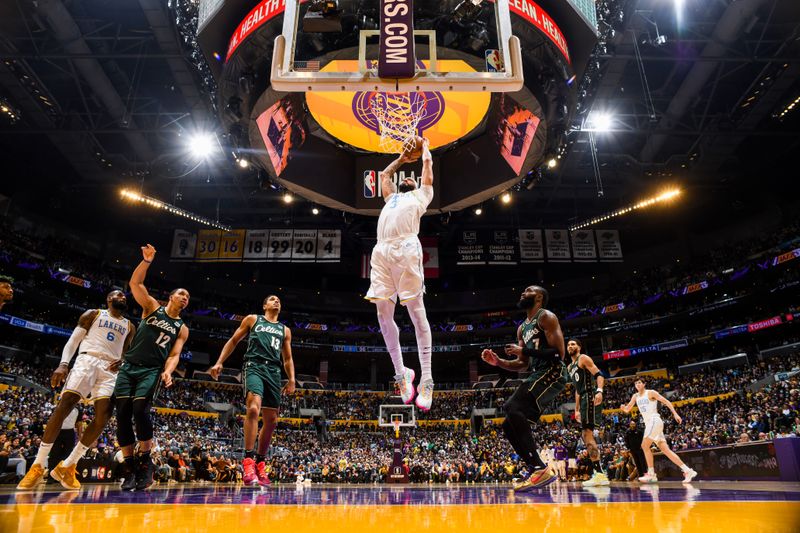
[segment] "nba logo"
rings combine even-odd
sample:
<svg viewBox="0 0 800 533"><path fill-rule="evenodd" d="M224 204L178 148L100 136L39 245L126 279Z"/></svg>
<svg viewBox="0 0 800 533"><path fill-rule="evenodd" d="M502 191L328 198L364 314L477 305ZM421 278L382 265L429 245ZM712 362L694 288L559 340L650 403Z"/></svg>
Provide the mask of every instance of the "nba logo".
<svg viewBox="0 0 800 533"><path fill-rule="evenodd" d="M502 58L499 50L493 49L486 49L485 52L485 56L487 72L499 72L504 71L504 66Z"/></svg>
<svg viewBox="0 0 800 533"><path fill-rule="evenodd" d="M376 171L372 170L368 170L364 172L364 188L363 193L365 198L376 198Z"/></svg>

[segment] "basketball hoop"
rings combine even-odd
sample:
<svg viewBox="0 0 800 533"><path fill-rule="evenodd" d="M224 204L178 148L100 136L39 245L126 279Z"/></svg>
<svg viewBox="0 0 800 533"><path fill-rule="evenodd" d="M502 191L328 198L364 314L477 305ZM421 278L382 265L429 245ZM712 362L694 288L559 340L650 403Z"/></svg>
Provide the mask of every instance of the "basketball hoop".
<svg viewBox="0 0 800 533"><path fill-rule="evenodd" d="M395 438L399 438L401 423L402 423L402 419L397 418L399 419L394 419L390 422L394 428L395 434Z"/></svg>
<svg viewBox="0 0 800 533"><path fill-rule="evenodd" d="M418 134L418 124L426 117L426 97L421 93L399 92L376 92L371 103L371 110L378 123L380 139L379 146L389 153L401 153L413 151L416 147L416 138Z"/></svg>

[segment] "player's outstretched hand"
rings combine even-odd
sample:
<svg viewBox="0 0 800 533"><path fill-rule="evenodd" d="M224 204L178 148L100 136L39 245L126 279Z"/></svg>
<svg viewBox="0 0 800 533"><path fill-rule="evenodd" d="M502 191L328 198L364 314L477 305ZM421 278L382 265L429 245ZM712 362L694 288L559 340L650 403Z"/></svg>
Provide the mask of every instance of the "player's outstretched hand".
<svg viewBox="0 0 800 533"><path fill-rule="evenodd" d="M293 380L289 380L283 388L283 391L282 389L283 394L291 394L295 392L296 388L296 382Z"/></svg>
<svg viewBox="0 0 800 533"><path fill-rule="evenodd" d="M169 388L172 386L173 382L171 374L165 371L161 373L161 379L165 387L165 388Z"/></svg>
<svg viewBox="0 0 800 533"><path fill-rule="evenodd" d="M683 423L682 422L682 418L676 413L675 412L674 417L675 421L679 424Z"/></svg>
<svg viewBox="0 0 800 533"><path fill-rule="evenodd" d="M489 349L484 349L481 354L482 360L489 364L493 366L497 366L498 360L498 356L493 350Z"/></svg>
<svg viewBox="0 0 800 533"><path fill-rule="evenodd" d="M141 247L143 258L145 261L152 262L156 253L156 249L150 244L145 245L147 246Z"/></svg>
<svg viewBox="0 0 800 533"><path fill-rule="evenodd" d="M208 372L211 375L214 380L218 380L220 374L223 367L221 364L216 364L210 368Z"/></svg>
<svg viewBox="0 0 800 533"><path fill-rule="evenodd" d="M596 407L597 406L601 404L603 399L603 393L601 392L596 392L594 398L593 403Z"/></svg>
<svg viewBox="0 0 800 533"><path fill-rule="evenodd" d="M64 365L59 365L52 374L50 379L51 387L55 389L63 385L69 370L68 366Z"/></svg>

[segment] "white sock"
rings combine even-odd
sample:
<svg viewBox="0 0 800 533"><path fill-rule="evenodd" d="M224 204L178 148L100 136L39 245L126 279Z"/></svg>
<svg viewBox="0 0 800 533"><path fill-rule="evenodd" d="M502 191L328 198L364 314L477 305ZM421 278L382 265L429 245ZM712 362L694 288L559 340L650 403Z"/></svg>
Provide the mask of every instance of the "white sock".
<svg viewBox="0 0 800 533"><path fill-rule="evenodd" d="M48 457L51 450L53 446L53 443L48 443L42 442L39 447L34 463L39 465L46 469L48 466Z"/></svg>
<svg viewBox="0 0 800 533"><path fill-rule="evenodd" d="M647 473L650 475L655 475L655 472L653 467L649 467Z"/></svg>
<svg viewBox="0 0 800 533"><path fill-rule="evenodd" d="M376 303L377 315L382 334L388 351L391 357L394 368L396 378L402 377L405 369L399 339L399 329L394 320L395 303L389 300L378 300Z"/></svg>
<svg viewBox="0 0 800 533"><path fill-rule="evenodd" d="M680 466L681 471L685 473L690 471L690 468L685 464L684 464Z"/></svg>
<svg viewBox="0 0 800 533"><path fill-rule="evenodd" d="M70 466L77 463L84 455L89 448L79 441L75 446L71 453L66 460L63 461L63 466L65 467Z"/></svg>
<svg viewBox="0 0 800 533"><path fill-rule="evenodd" d="M431 331L423 301L421 297L410 301L406 304L411 320L415 328L421 371L420 383L428 380L432 381L431 363L432 337Z"/></svg>

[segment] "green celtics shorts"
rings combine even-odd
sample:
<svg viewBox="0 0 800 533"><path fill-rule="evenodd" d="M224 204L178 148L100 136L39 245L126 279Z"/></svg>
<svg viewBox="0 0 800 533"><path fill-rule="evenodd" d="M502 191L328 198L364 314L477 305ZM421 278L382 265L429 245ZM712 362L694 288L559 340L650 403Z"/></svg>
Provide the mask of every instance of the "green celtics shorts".
<svg viewBox="0 0 800 533"><path fill-rule="evenodd" d="M602 403L598 406L593 405L594 396L582 395L580 397L581 429L593 429L602 424Z"/></svg>
<svg viewBox="0 0 800 533"><path fill-rule="evenodd" d="M506 402L506 406L513 402L525 412L526 417L529 421L536 422L548 406L562 393L566 386L566 372L563 365L559 363L542 370L537 370L523 382Z"/></svg>
<svg viewBox="0 0 800 533"><path fill-rule="evenodd" d="M281 390L282 388L280 367L252 362L246 362L243 369L244 379L244 391L246 399L248 393L252 393L261 397L262 401L262 408L271 408L278 409L281 401Z"/></svg>
<svg viewBox="0 0 800 533"><path fill-rule="evenodd" d="M144 398L150 401L155 396L160 380L160 375L163 370L159 367L150 367L138 366L126 361L122 365L117 376L114 394L116 398L134 398L132 399Z"/></svg>

